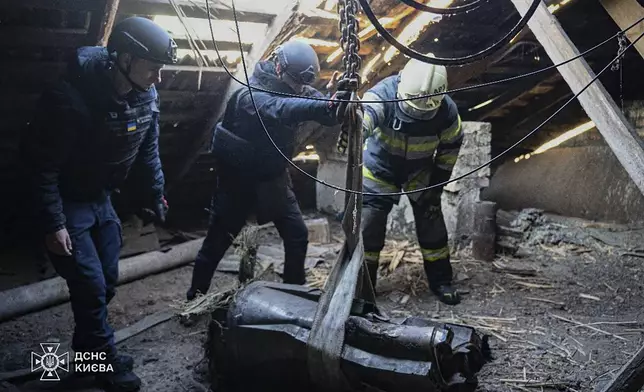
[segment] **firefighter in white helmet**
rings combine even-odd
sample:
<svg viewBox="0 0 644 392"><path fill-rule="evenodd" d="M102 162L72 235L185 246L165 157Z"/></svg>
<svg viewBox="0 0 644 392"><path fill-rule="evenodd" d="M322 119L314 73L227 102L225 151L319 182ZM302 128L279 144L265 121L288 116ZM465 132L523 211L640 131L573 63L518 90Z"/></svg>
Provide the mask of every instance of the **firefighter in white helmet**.
<svg viewBox="0 0 644 392"><path fill-rule="evenodd" d="M448 86L446 68L411 59L399 74L385 78L364 95L363 101L383 101L378 103L364 103L365 112L364 121L365 141L363 175L363 188L366 193L388 193L415 190L449 180L463 140L461 122L456 103L446 94L395 103L385 101L398 98L402 99L446 92ZM442 186L423 192L413 193L408 196L413 209L418 239L430 288L442 302L453 305L461 302L458 293L452 286L452 272L447 232L441 209ZM380 251L384 248L388 215L394 204L398 204L400 197L364 195L362 228L368 269L375 288Z"/></svg>

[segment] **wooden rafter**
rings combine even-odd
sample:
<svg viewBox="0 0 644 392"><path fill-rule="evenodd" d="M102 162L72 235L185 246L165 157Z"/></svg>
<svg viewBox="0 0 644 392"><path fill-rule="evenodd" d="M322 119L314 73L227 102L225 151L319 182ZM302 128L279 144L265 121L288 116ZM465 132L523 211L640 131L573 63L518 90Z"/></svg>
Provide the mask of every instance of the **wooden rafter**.
<svg viewBox="0 0 644 392"><path fill-rule="evenodd" d="M175 10L167 0L121 0L119 12L123 14L156 15L163 15L176 16ZM262 12L258 12L254 10L241 7L236 7L237 11L237 17L240 22L271 23L276 16L274 13ZM206 5L205 0L177 0L177 4L181 7L187 17L203 18L207 18ZM216 0L210 1L211 11L211 17L216 19L233 20L234 14L231 7L222 4Z"/></svg>
<svg viewBox="0 0 644 392"><path fill-rule="evenodd" d="M582 58L558 68L565 81L569 84L573 92L577 93L586 86L590 86L578 98L580 103L624 168L640 191L644 194L644 144L622 113L601 83L597 81L591 84L595 75L585 60ZM556 19L542 2L528 24L530 28L554 63L559 63L576 56L579 52ZM530 5L531 0L511 0L521 15L525 14Z"/></svg>
<svg viewBox="0 0 644 392"><path fill-rule="evenodd" d="M182 179L187 174L191 167L198 158L202 149L207 143L212 133L214 127L221 117L224 111L228 100L236 90L243 87L238 83L231 80L230 84L226 91L222 96L221 103L213 108L204 128L199 134L195 136L194 141L188 146L186 155L184 160L173 177L169 189L170 189ZM298 2L293 2L275 17L268 29L265 37L261 44L254 46L246 58L246 62L248 67L247 71L251 73L256 63L262 59L271 49L276 39L282 32L285 26L296 17L297 19L298 6ZM234 74L240 81L245 79L244 69L240 66Z"/></svg>
<svg viewBox="0 0 644 392"><path fill-rule="evenodd" d="M620 28L621 29L625 29L640 19L644 16L644 7L636 0L600 0L601 3L611 17ZM642 23L627 32L626 36L631 42L644 32L644 23ZM634 46L641 56L644 57L644 40L639 40Z"/></svg>

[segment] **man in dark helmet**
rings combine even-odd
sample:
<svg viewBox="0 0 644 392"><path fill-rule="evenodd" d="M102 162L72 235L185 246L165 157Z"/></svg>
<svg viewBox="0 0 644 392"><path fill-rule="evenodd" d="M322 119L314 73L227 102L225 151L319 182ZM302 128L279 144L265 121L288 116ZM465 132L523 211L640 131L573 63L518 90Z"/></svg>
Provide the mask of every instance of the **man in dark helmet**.
<svg viewBox="0 0 644 392"><path fill-rule="evenodd" d="M199 293L206 294L218 264L246 222L249 215L254 213L259 224L273 221L284 242L285 254L284 283L302 284L306 281L304 265L308 244L308 232L296 199L292 190L287 169L288 163L272 144L258 118L259 114L273 140L284 155L290 159L293 155L298 124L307 121L313 121L329 126L337 124L335 104L325 102L280 96L255 90L253 96L258 114L247 87L241 87L229 98L223 119L215 126L212 149L218 165L216 185L212 201L210 223L208 234L196 259L191 286L186 294L189 301ZM289 41L275 50L269 59L258 63L250 80L251 86L273 91L309 96L324 97L321 93L310 86L318 76L320 68L317 55L311 46L299 41ZM344 98L343 94L337 93L335 97Z"/></svg>
<svg viewBox="0 0 644 392"><path fill-rule="evenodd" d="M110 37L108 47L82 47L77 50L75 59L70 62L66 75L57 85L43 94L24 147L26 162L31 175L36 205L41 219L41 228L52 263L60 275L67 281L75 323L72 347L76 352L95 352L95 358L104 358L104 368L110 365L114 372L98 373L94 376L106 390L132 391L140 389L140 379L132 372L133 358L116 352L113 330L107 322L107 305L113 297L118 276L118 260L122 242L120 221L111 203L111 193L120 187L134 166L141 172L142 189L147 203L142 207L152 209L160 221L164 219L167 206L163 195L164 179L158 152L159 117L159 100L154 85L160 81L160 71L163 65L176 62L176 45L167 32L150 20L142 18L129 18L116 25Z"/></svg>

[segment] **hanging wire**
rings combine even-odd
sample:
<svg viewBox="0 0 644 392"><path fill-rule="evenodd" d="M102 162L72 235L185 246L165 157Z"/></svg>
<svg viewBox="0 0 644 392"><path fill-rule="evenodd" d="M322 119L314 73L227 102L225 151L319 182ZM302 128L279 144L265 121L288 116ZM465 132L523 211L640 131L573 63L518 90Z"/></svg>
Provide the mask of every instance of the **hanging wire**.
<svg viewBox="0 0 644 392"><path fill-rule="evenodd" d="M232 7L242 64L246 83L241 83L246 86L257 117L262 127L264 132L269 139L274 149L278 151L285 161L305 176L327 187L346 193L386 197L394 197L423 192L449 184L460 180L471 175L493 163L518 146L531 136L537 132L576 99L586 90L608 69L622 56L619 54L614 58L587 84L577 93L539 125L518 141L493 158L477 167L462 175L447 181L418 189L399 192L378 193L358 191L348 189L328 183L313 176L296 165L292 160L283 153L270 134L261 115L253 94L253 88L249 83L249 76L243 49L238 20L237 13L234 0L232 0ZM210 13L209 0L205 0L208 11L208 17L212 38L216 46ZM638 38L628 45L625 50L629 49L643 37L644 33L641 33ZM636 25L634 23L629 29Z"/></svg>
<svg viewBox="0 0 644 392"><path fill-rule="evenodd" d="M480 7L483 0L475 0L465 5L448 8L439 8L420 3L415 0L398 0L406 5L416 9L420 11L432 13L442 15L452 15L469 12Z"/></svg>
<svg viewBox="0 0 644 392"><path fill-rule="evenodd" d="M466 56L455 58L445 58L431 57L421 53L403 44L390 34L388 30L383 27L374 13L369 4L369 0L359 0L365 14L375 28L387 42L404 54L414 59L431 64L447 66L455 66L464 65L484 58L490 55L512 40L527 24L540 5L542 0L533 0L529 8L513 28L502 38L490 46L476 53Z"/></svg>
<svg viewBox="0 0 644 392"><path fill-rule="evenodd" d="M533 76L558 68L584 56L596 50L615 39L622 33L630 30L643 21L643 17L622 31L616 33L598 44L583 52L571 58L560 63L551 65L540 69L523 74L484 83L453 89L440 93L432 93L410 98L399 98L381 101L373 100L343 100L325 97L307 96L289 93L275 91L256 86L252 86L236 77L223 62L222 67L227 75L236 82L245 87L249 87L255 91L263 92L278 96L328 102L365 103L396 103L418 99L422 99L445 94L453 94L459 92L477 89L514 81ZM210 19L210 9L207 5L206 9L209 20L211 36L215 51L221 62L222 58L216 41L215 40L214 33ZM205 2L209 5L209 0Z"/></svg>

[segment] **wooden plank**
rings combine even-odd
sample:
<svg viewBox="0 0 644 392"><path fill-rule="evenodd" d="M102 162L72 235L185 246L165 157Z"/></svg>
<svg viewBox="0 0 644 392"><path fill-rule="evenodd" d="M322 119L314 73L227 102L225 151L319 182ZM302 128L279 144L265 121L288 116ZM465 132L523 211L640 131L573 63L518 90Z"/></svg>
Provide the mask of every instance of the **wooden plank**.
<svg viewBox="0 0 644 392"><path fill-rule="evenodd" d="M53 28L29 27L17 27L12 26L0 28L0 46L23 46L27 45L42 46L54 46L68 48L75 48L88 44L88 31L84 29L72 28L61 28L57 29Z"/></svg>
<svg viewBox="0 0 644 392"><path fill-rule="evenodd" d="M220 73L225 73L225 68L221 67L204 66L204 67L195 66L187 65L167 65L162 68L162 72L197 72Z"/></svg>
<svg viewBox="0 0 644 392"><path fill-rule="evenodd" d="M171 309L167 309L147 316L133 324L114 333L115 344L121 343L145 331L170 320L176 315L175 311ZM0 373L0 381L23 381L38 376L39 372L32 372L30 368L13 371ZM61 352L70 351L71 349L71 341L68 341L61 343Z"/></svg>
<svg viewBox="0 0 644 392"><path fill-rule="evenodd" d="M100 23L96 26L90 26L91 32L96 31L96 36L90 33L97 46L106 46L114 24L119 6L120 0L106 0L104 3L104 14L100 15ZM92 16L93 16L99 13L94 11Z"/></svg>
<svg viewBox="0 0 644 392"><path fill-rule="evenodd" d="M217 46L220 51L239 51L239 43L236 41L217 41ZM175 38L175 43L176 42L179 49L191 49L191 47L188 38ZM214 50L215 47L211 39L205 39L197 43L199 49L204 49L204 47L200 44L203 43L206 50ZM252 44L248 43L242 43L243 50L246 52L250 51Z"/></svg>
<svg viewBox="0 0 644 392"><path fill-rule="evenodd" d="M163 15L176 16L175 10L168 0L122 0L119 10L120 14L157 15ZM241 22L249 22L270 24L276 16L273 13L261 12L241 7L236 7L238 20ZM187 17L202 18L207 18L206 5L205 0L177 0L177 4L181 7ZM209 1L211 8L211 16L215 19L220 19L233 20L234 16L232 10L229 6L220 4L218 0Z"/></svg>
<svg viewBox="0 0 644 392"><path fill-rule="evenodd" d="M625 29L640 19L644 16L644 7L636 0L600 0L600 2L614 21L621 29ZM644 24L641 24L633 28L626 33L626 37L632 42L641 34L644 33ZM644 57L644 40L639 40L634 46L641 56Z"/></svg>
<svg viewBox="0 0 644 392"><path fill-rule="evenodd" d="M639 349L639 350L621 369L620 371L612 381L601 390L601 392L638 392L644 385L644 346Z"/></svg>
<svg viewBox="0 0 644 392"><path fill-rule="evenodd" d="M193 164L199 156L199 153L205 144L209 142L212 130L224 112L228 100L236 90L243 87L241 84L231 80L230 84L223 96L221 103L218 108L214 110L205 127L201 133L201 137L196 137L189 149L185 160L171 180L168 189L171 190L187 173ZM254 46L249 55L245 57L249 75L251 74L255 66L268 52L271 48L275 39L279 36L283 29L296 16L298 2L294 1L282 10L269 26L264 39L261 44ZM233 75L241 81L246 81L243 66L240 66Z"/></svg>
<svg viewBox="0 0 644 392"><path fill-rule="evenodd" d="M101 1L91 0L5 0L0 3L0 8L33 8L58 10L69 11L102 11L104 6Z"/></svg>
<svg viewBox="0 0 644 392"><path fill-rule="evenodd" d="M640 191L644 194L644 146L640 138L624 116L619 108L599 81L595 81L578 99L587 114L595 124L607 143ZM579 55L578 51L554 16L548 10L545 4L541 3L528 25L541 44L553 63L559 63ZM569 84L573 92L577 93L592 81L595 75L585 60L582 58L558 68L565 81ZM522 16L530 6L531 0L511 0Z"/></svg>

